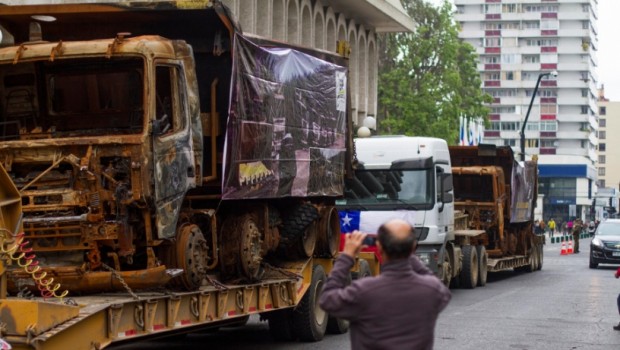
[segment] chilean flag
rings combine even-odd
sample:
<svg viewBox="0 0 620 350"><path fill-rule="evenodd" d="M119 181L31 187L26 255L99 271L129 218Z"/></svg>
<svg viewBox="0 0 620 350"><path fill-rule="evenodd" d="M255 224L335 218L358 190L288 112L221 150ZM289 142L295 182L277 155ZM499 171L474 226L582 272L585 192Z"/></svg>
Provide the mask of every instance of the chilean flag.
<svg viewBox="0 0 620 350"><path fill-rule="evenodd" d="M340 251L342 251L344 246L345 239L345 235L354 231L359 230L365 233L376 234L378 228L380 224L376 226L376 228L369 230L370 226L365 224L369 224L366 219L370 216L368 214L373 214L370 212L365 212L366 215L363 215L364 219L364 226L365 230L360 230L360 219L362 216L362 212L358 210L346 210L342 211L339 211L340 223L341 230L340 243ZM382 259L377 250L377 246L369 246L362 249L362 251L367 252L374 252L380 263L381 263Z"/></svg>

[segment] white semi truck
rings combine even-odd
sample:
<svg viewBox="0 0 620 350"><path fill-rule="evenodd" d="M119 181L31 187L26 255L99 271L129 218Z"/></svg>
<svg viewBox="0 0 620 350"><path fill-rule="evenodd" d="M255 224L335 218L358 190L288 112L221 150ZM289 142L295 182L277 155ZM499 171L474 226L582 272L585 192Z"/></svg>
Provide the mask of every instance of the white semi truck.
<svg viewBox="0 0 620 350"><path fill-rule="evenodd" d="M345 197L337 202L341 220L341 231L346 233L356 229L366 232L376 232L379 225L390 218L402 218L414 226L419 239L417 255L448 285L472 288L486 284L487 272L513 268L533 271L542 268L542 245L544 238L533 234L533 210L536 198L537 179L536 160L518 164L510 147L497 147L490 145L468 146L450 146L442 139L423 137L391 136L356 138L355 145L357 161L355 175L346 180Z"/></svg>

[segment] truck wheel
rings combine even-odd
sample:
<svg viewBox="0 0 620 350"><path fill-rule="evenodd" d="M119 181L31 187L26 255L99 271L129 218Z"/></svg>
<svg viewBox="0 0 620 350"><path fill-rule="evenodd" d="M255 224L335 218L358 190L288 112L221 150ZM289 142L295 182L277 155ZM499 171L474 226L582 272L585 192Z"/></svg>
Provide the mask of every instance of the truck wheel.
<svg viewBox="0 0 620 350"><path fill-rule="evenodd" d="M544 258L544 253L543 246L539 244L538 247L538 265L537 270L542 270Z"/></svg>
<svg viewBox="0 0 620 350"><path fill-rule="evenodd" d="M476 246L478 258L478 266L479 270L478 281L477 286L485 286L487 282L488 268L488 258L485 247L481 245Z"/></svg>
<svg viewBox="0 0 620 350"><path fill-rule="evenodd" d="M343 334L348 332L350 324L348 320L343 319L335 317L328 315L327 332L330 334ZM351 276L349 273L346 285L351 285Z"/></svg>
<svg viewBox="0 0 620 350"><path fill-rule="evenodd" d="M439 267L439 276L438 276L445 286L449 288L451 283L453 267L452 264L450 254L447 250L443 250L443 262Z"/></svg>
<svg viewBox="0 0 620 350"><path fill-rule="evenodd" d="M270 334L274 340L279 341L286 342L295 340L294 329L293 331L292 323L293 313L292 309L285 309L283 310L273 311L265 315L268 321Z"/></svg>
<svg viewBox="0 0 620 350"><path fill-rule="evenodd" d="M326 331L328 316L326 312L319 307L318 301L325 283L326 277L325 271L321 265L315 265L312 274L312 280L310 286L293 313L293 325L295 333L301 341L310 342L315 342L323 339Z"/></svg>
<svg viewBox="0 0 620 350"><path fill-rule="evenodd" d="M206 241L200 229L197 225L190 224L182 227L177 234L176 255L176 267L183 269L183 273L180 277L180 281L185 289L191 291L196 290L200 287L203 280L207 274L206 268L209 257L209 249Z"/></svg>
<svg viewBox="0 0 620 350"><path fill-rule="evenodd" d="M478 282L478 271L479 273L477 252L475 247L470 245L466 245L462 247L463 261L463 267L460 274L460 286L467 289L471 289L475 288Z"/></svg>
<svg viewBox="0 0 620 350"><path fill-rule="evenodd" d="M357 272L352 272L351 275L353 280L356 280L362 278L372 276L369 264L366 260L360 258L359 263L359 271Z"/></svg>

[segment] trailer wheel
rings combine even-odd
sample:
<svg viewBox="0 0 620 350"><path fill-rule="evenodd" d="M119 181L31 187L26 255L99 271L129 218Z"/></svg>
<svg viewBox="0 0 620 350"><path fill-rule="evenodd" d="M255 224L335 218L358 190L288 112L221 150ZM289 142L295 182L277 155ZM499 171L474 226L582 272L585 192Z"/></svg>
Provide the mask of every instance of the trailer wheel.
<svg viewBox="0 0 620 350"><path fill-rule="evenodd" d="M542 270L544 259L544 250L542 245L540 243L538 246L538 265L537 270Z"/></svg>
<svg viewBox="0 0 620 350"><path fill-rule="evenodd" d="M294 330L292 325L293 313L292 309L285 309L283 310L273 311L265 315L268 321L270 334L275 341L287 342L295 340Z"/></svg>
<svg viewBox="0 0 620 350"><path fill-rule="evenodd" d="M293 325L295 333L301 341L312 342L322 340L326 332L328 316L326 312L319 307L318 301L326 279L325 271L321 265L315 265L312 274L312 280L309 289L303 297L293 313Z"/></svg>
<svg viewBox="0 0 620 350"><path fill-rule="evenodd" d="M479 270L478 281L477 286L485 286L487 282L488 268L488 256L486 252L486 248L481 245L476 246L478 258L478 266Z"/></svg>
<svg viewBox="0 0 620 350"><path fill-rule="evenodd" d="M475 288L478 282L478 261L477 252L475 247L470 245L466 245L462 247L463 261L463 267L460 274L460 285L464 288L471 289Z"/></svg>
<svg viewBox="0 0 620 350"><path fill-rule="evenodd" d="M348 332L350 324L348 320L343 319L335 317L328 315L327 332L330 334L344 334ZM349 273L346 285L350 285L352 280L351 275Z"/></svg>
<svg viewBox="0 0 620 350"><path fill-rule="evenodd" d="M538 249L537 245L532 245L530 252L529 259L529 265L525 266L525 271L528 272L532 272L536 271L538 264Z"/></svg>
<svg viewBox="0 0 620 350"><path fill-rule="evenodd" d="M371 272L369 264L366 260L360 258L359 263L359 271L357 272L352 272L351 275L353 280L356 280L362 278L368 277L372 275Z"/></svg>

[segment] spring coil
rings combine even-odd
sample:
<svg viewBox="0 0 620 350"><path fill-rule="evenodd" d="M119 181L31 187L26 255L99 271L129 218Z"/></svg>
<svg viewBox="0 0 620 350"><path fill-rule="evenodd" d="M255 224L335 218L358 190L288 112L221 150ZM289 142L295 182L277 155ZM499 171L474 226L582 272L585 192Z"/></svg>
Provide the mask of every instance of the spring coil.
<svg viewBox="0 0 620 350"><path fill-rule="evenodd" d="M42 271L36 256L33 252L32 248L27 246L31 243L25 239L23 231L15 235L7 229L0 228L0 233L3 232L6 234L0 236L5 240L4 243L0 242L0 253L6 254L10 259L14 261L27 273L31 276L44 299L55 297L61 300L68 295L68 289L59 294L56 293L61 287L60 283L55 283L52 277L47 278L47 273ZM7 238L14 242L6 244ZM7 233L9 237L6 237Z"/></svg>

